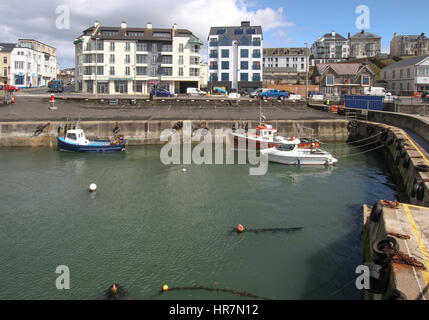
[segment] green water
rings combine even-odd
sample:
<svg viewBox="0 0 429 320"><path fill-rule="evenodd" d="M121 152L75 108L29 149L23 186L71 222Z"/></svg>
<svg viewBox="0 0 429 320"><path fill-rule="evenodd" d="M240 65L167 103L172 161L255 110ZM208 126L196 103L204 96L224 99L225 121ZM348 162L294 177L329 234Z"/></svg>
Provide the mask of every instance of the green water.
<svg viewBox="0 0 429 320"><path fill-rule="evenodd" d="M394 200L394 186L383 166L383 159L375 152L340 160L336 168L296 168L271 163L266 176L249 176L248 165L208 165L164 166L159 159L160 146L130 147L127 152L112 154L76 154L47 149L0 149L0 284L0 299L103 299L103 292L113 283L119 283L126 287L131 299L236 299L242 297L220 292L188 291L173 291L154 297L165 283L172 287L199 285L243 291L273 299L361 299L361 292L354 288L355 268L362 260L361 229L361 205L381 199ZM301 231L291 232L233 234L229 231L240 222L248 228L305 227ZM59 264L70 267L70 290L59 290L55 288L56 268ZM342 145L330 145L337 155L356 152ZM96 194L89 194L88 187L91 182L99 185Z"/></svg>

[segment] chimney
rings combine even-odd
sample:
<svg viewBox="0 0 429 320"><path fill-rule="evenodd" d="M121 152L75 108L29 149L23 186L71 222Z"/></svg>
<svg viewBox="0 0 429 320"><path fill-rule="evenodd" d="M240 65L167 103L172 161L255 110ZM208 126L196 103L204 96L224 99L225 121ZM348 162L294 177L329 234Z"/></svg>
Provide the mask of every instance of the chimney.
<svg viewBox="0 0 429 320"><path fill-rule="evenodd" d="M332 37L335 37L336 36L336 32L334 31L331 32Z"/></svg>
<svg viewBox="0 0 429 320"><path fill-rule="evenodd" d="M397 37L397 33L395 31L394 36L395 39Z"/></svg>
<svg viewBox="0 0 429 320"><path fill-rule="evenodd" d="M172 29L176 30L177 29L177 25L175 22L172 28Z"/></svg>
<svg viewBox="0 0 429 320"><path fill-rule="evenodd" d="M99 22L96 20L94 23L94 27L96 28L99 27Z"/></svg>
<svg viewBox="0 0 429 320"><path fill-rule="evenodd" d="M147 24L147 29L152 29L152 24L153 23L149 22Z"/></svg>
<svg viewBox="0 0 429 320"><path fill-rule="evenodd" d="M351 34L352 33L348 32L348 40L352 39L351 38Z"/></svg>
<svg viewBox="0 0 429 320"><path fill-rule="evenodd" d="M127 27L127 23L124 21L122 21L121 25L121 29L126 29Z"/></svg>
<svg viewBox="0 0 429 320"><path fill-rule="evenodd" d="M241 27L250 27L250 21L241 21Z"/></svg>

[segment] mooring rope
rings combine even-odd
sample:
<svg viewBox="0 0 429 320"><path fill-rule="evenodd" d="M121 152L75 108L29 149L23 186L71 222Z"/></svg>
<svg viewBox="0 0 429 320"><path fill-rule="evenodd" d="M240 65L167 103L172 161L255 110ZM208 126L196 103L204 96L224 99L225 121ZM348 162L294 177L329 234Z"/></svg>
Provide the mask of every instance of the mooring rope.
<svg viewBox="0 0 429 320"><path fill-rule="evenodd" d="M329 142L319 142L322 144L329 144L334 145L332 144L339 145L346 145L353 144L368 140L372 138L377 137L379 135L383 133L381 132L378 133L372 136L370 136L366 138L354 141L347 142L343 143Z"/></svg>
<svg viewBox="0 0 429 320"><path fill-rule="evenodd" d="M303 227L295 227L291 228L270 228L252 229L245 229L241 232L251 232L255 233L268 232L291 232L298 231L303 229ZM230 231L232 232L237 232L237 228L235 228Z"/></svg>
<svg viewBox="0 0 429 320"><path fill-rule="evenodd" d="M194 285L196 286L178 287L168 288L167 290L163 290L158 293L158 294L154 295L154 297L158 296L166 292L172 291L193 290L201 290L214 292L215 291L220 292L224 292L236 295L262 300L271 300L271 299L264 297L258 296L252 293L235 290L220 288L216 288L204 286L200 286Z"/></svg>
<svg viewBox="0 0 429 320"><path fill-rule="evenodd" d="M379 146L368 150L357 153L351 154L340 156L336 156L334 157L338 159L345 158L355 156L367 153L381 148L385 146L384 144L383 144Z"/></svg>

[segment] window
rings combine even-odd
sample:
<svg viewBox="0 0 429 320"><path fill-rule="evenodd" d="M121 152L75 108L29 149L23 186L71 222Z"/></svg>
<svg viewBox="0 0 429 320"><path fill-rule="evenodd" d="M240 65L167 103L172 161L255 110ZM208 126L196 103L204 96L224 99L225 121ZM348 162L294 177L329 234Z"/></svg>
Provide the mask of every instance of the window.
<svg viewBox="0 0 429 320"><path fill-rule="evenodd" d="M6 64L7 64L7 58L5 55L3 58L3 63Z"/></svg>
<svg viewBox="0 0 429 320"><path fill-rule="evenodd" d="M136 70L136 74L139 75L146 75L146 67L137 67Z"/></svg>
<svg viewBox="0 0 429 320"><path fill-rule="evenodd" d="M218 81L218 77L217 73L211 73L210 76L210 81Z"/></svg>
<svg viewBox="0 0 429 320"><path fill-rule="evenodd" d="M97 66L97 75L104 75L104 67L102 66Z"/></svg>
<svg viewBox="0 0 429 320"><path fill-rule="evenodd" d="M254 62L253 61L252 69L255 70L260 70L261 66L260 67L260 62L258 61Z"/></svg>
<svg viewBox="0 0 429 320"><path fill-rule="evenodd" d="M97 50L102 51L104 50L104 44L101 40L101 42L97 42Z"/></svg>
<svg viewBox="0 0 429 320"><path fill-rule="evenodd" d="M172 56L162 56L162 64L172 64Z"/></svg>
<svg viewBox="0 0 429 320"><path fill-rule="evenodd" d="M211 61L210 64L210 70L217 70L218 68L218 63L214 61Z"/></svg>
<svg viewBox="0 0 429 320"><path fill-rule="evenodd" d="M396 72L397 71L393 70L392 75L392 79L395 79L396 77Z"/></svg>
<svg viewBox="0 0 429 320"><path fill-rule="evenodd" d="M152 76L156 76L158 73L158 67L154 66L151 66L150 71L150 75Z"/></svg>
<svg viewBox="0 0 429 320"><path fill-rule="evenodd" d="M102 54L97 54L97 63L104 63L104 55Z"/></svg>
<svg viewBox="0 0 429 320"><path fill-rule="evenodd" d="M110 51L115 51L115 42L110 42Z"/></svg>
<svg viewBox="0 0 429 320"><path fill-rule="evenodd" d="M24 69L24 62L22 61L15 61L15 69Z"/></svg>
<svg viewBox="0 0 429 320"><path fill-rule="evenodd" d="M248 70L248 61L241 61L240 64L240 69L243 70Z"/></svg>
<svg viewBox="0 0 429 320"><path fill-rule="evenodd" d="M162 52L172 52L172 45L162 45Z"/></svg>
<svg viewBox="0 0 429 320"><path fill-rule="evenodd" d="M172 74L172 68L170 67L164 67L160 69L162 70L161 71L162 75L169 76L173 75Z"/></svg>
<svg viewBox="0 0 429 320"><path fill-rule="evenodd" d="M222 49L221 52L221 57L224 58L229 58L229 49Z"/></svg>
<svg viewBox="0 0 429 320"><path fill-rule="evenodd" d="M199 69L197 68L190 68L190 74L188 75L193 76L199 76Z"/></svg>
<svg viewBox="0 0 429 320"><path fill-rule="evenodd" d="M168 32L153 32L153 37L161 37L165 38L170 37L170 33Z"/></svg>
<svg viewBox="0 0 429 320"><path fill-rule="evenodd" d="M334 83L334 76L327 76L326 79L326 85L333 85Z"/></svg>
<svg viewBox="0 0 429 320"><path fill-rule="evenodd" d="M240 57L243 58L248 58L248 54L249 50L247 49L241 49L240 52Z"/></svg>
<svg viewBox="0 0 429 320"><path fill-rule="evenodd" d="M255 58L260 58L261 56L260 50L258 49L257 49L253 50L253 52L252 57Z"/></svg>
<svg viewBox="0 0 429 320"><path fill-rule="evenodd" d="M184 48L183 44L179 44L179 53L183 53L184 49Z"/></svg>
<svg viewBox="0 0 429 320"><path fill-rule="evenodd" d="M140 55L136 55L136 61L139 65L140 64L146 63L146 55L142 55L138 54Z"/></svg>
<svg viewBox="0 0 429 320"><path fill-rule="evenodd" d="M129 77L130 73L130 67L125 67L125 75L128 75Z"/></svg>
<svg viewBox="0 0 429 320"><path fill-rule="evenodd" d="M179 56L179 60L178 64L181 65L185 64L184 63L184 61L183 56Z"/></svg>
<svg viewBox="0 0 429 320"><path fill-rule="evenodd" d="M407 78L410 78L411 76L410 68L408 68L407 71Z"/></svg>
<svg viewBox="0 0 429 320"><path fill-rule="evenodd" d="M179 72L179 76L183 76L184 74L182 66L181 68L180 66L178 70Z"/></svg>
<svg viewBox="0 0 429 320"><path fill-rule="evenodd" d="M125 57L125 63L128 64L130 63L130 55L127 54Z"/></svg>
<svg viewBox="0 0 429 320"><path fill-rule="evenodd" d="M109 61L111 64L115 63L115 56L116 55L112 54L111 53Z"/></svg>
<svg viewBox="0 0 429 320"><path fill-rule="evenodd" d="M229 61L222 61L221 64L221 69L226 70L224 69L229 69Z"/></svg>
<svg viewBox="0 0 429 320"><path fill-rule="evenodd" d="M197 57L191 56L190 59L190 64L193 65L198 65L199 63L199 57Z"/></svg>
<svg viewBox="0 0 429 320"><path fill-rule="evenodd" d="M239 35L243 34L243 29L235 29L234 32L235 35Z"/></svg>
<svg viewBox="0 0 429 320"><path fill-rule="evenodd" d="M137 32L133 31L135 32L128 32L127 35L131 37L142 37L144 36L144 32L141 31Z"/></svg>
<svg viewBox="0 0 429 320"><path fill-rule="evenodd" d="M78 139L77 138L75 133L67 133L67 139L74 140Z"/></svg>
<svg viewBox="0 0 429 320"><path fill-rule="evenodd" d="M218 29L216 32L216 34L220 35L225 33L226 31L226 29Z"/></svg>
<svg viewBox="0 0 429 320"><path fill-rule="evenodd" d="M362 76L362 84L365 85L370 85L370 77L368 76Z"/></svg>
<svg viewBox="0 0 429 320"><path fill-rule="evenodd" d="M260 46L261 44L261 40L258 36L257 38L253 38L252 45L255 46Z"/></svg>
<svg viewBox="0 0 429 320"><path fill-rule="evenodd" d="M136 51L147 51L147 44L145 43L137 43L137 46Z"/></svg>
<svg viewBox="0 0 429 320"><path fill-rule="evenodd" d="M115 75L115 68L114 67L110 67L110 71L109 74L111 75Z"/></svg>
<svg viewBox="0 0 429 320"><path fill-rule="evenodd" d="M130 42L126 42L125 45L125 51L129 52L130 50Z"/></svg>
<svg viewBox="0 0 429 320"><path fill-rule="evenodd" d="M224 81L229 81L229 73L222 73L221 76L221 80Z"/></svg>
<svg viewBox="0 0 429 320"><path fill-rule="evenodd" d="M240 76L240 81L248 81L248 73L241 73Z"/></svg>
<svg viewBox="0 0 429 320"><path fill-rule="evenodd" d="M260 82L261 80L260 73L254 73L252 79L252 81L256 82Z"/></svg>
<svg viewBox="0 0 429 320"><path fill-rule="evenodd" d="M217 50L210 50L209 58L218 58L218 54Z"/></svg>
<svg viewBox="0 0 429 320"><path fill-rule="evenodd" d="M136 84L135 92L142 93L143 91L143 81L136 81L135 85Z"/></svg>
<svg viewBox="0 0 429 320"><path fill-rule="evenodd" d="M256 30L252 28L248 29L246 31L247 34L256 34Z"/></svg>
<svg viewBox="0 0 429 320"><path fill-rule="evenodd" d="M404 78L403 77L403 71L401 68L400 73L400 79Z"/></svg>

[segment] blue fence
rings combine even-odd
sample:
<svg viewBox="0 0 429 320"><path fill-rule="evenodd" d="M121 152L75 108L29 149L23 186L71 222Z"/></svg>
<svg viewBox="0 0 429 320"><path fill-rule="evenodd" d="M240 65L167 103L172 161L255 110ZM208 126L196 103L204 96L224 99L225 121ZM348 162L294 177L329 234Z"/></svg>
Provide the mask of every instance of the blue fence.
<svg viewBox="0 0 429 320"><path fill-rule="evenodd" d="M355 108L362 109L377 110L382 111L383 109L383 97L381 96L367 96L349 95L345 95L345 106L348 108Z"/></svg>

